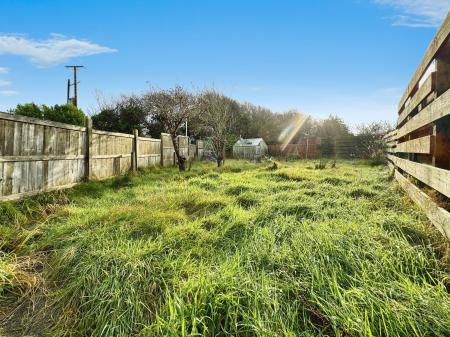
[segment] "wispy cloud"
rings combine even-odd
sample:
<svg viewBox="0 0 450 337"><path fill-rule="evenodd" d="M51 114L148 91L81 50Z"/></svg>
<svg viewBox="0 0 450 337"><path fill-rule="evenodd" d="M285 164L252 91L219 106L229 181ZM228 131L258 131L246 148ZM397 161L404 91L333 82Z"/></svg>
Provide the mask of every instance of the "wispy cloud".
<svg viewBox="0 0 450 337"><path fill-rule="evenodd" d="M23 35L8 35L0 35L0 54L9 54L23 56L27 58L40 67L47 67L60 64L74 57L86 56L104 53L116 52L118 50L99 45L86 40L73 38L69 38L59 34L51 34L49 38L45 40L40 40L30 39Z"/></svg>
<svg viewBox="0 0 450 337"><path fill-rule="evenodd" d="M8 73L8 69L4 67L0 67L0 74L4 74Z"/></svg>
<svg viewBox="0 0 450 337"><path fill-rule="evenodd" d="M377 4L390 6L397 10L398 14L392 17L392 24L395 26L400 26L416 28L427 27L436 27L440 26L450 9L450 0L372 0Z"/></svg>
<svg viewBox="0 0 450 337"><path fill-rule="evenodd" d="M0 90L0 96L12 96L18 94L18 92L13 90Z"/></svg>
<svg viewBox="0 0 450 337"><path fill-rule="evenodd" d="M11 85L12 82L4 80L2 80L0 78L0 86L7 86Z"/></svg>

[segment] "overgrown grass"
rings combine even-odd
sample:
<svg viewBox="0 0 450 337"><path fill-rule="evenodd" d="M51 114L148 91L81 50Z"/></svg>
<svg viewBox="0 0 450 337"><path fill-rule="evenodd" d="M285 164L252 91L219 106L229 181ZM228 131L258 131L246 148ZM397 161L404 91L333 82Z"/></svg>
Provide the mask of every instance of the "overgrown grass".
<svg viewBox="0 0 450 337"><path fill-rule="evenodd" d="M300 162L255 164L227 161L226 166L219 169L208 163L196 163L191 171L181 174L174 169L157 169L104 182L84 184L69 191L48 194L19 202L0 204L1 263L0 268L1 322L5 336L68 336L446 336L450 330L450 311L448 245L390 179L386 169L355 162L338 162L336 167L313 170L314 162Z"/></svg>

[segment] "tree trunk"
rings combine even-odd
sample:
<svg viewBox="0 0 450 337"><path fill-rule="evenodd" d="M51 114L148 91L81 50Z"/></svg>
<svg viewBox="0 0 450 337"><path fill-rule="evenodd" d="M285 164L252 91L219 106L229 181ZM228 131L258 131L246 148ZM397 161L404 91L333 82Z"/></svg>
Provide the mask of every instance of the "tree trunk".
<svg viewBox="0 0 450 337"><path fill-rule="evenodd" d="M179 145L176 139L176 134L171 134L172 141L178 164L179 171L186 171L186 158L180 154L179 147Z"/></svg>
<svg viewBox="0 0 450 337"><path fill-rule="evenodd" d="M223 162L223 158L222 157L218 157L217 160L217 167L221 167Z"/></svg>
<svg viewBox="0 0 450 337"><path fill-rule="evenodd" d="M222 148L219 152L217 156L217 165L218 167L223 166L225 157L225 146L222 146Z"/></svg>

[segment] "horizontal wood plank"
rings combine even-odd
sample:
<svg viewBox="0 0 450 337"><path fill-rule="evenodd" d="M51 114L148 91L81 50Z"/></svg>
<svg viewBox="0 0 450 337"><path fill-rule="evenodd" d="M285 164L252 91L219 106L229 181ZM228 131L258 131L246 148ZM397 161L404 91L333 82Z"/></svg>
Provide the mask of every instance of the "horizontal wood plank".
<svg viewBox="0 0 450 337"><path fill-rule="evenodd" d="M138 155L138 158L142 158L155 157L160 157L160 156L159 152L158 154L144 154Z"/></svg>
<svg viewBox="0 0 450 337"><path fill-rule="evenodd" d="M388 161L388 164L387 162L388 168L391 170L389 171L394 171L395 170L395 166L391 163L393 162Z"/></svg>
<svg viewBox="0 0 450 337"><path fill-rule="evenodd" d="M74 160L85 159L85 155L35 155L31 156L4 156L0 157L0 162L18 162L39 161L63 160Z"/></svg>
<svg viewBox="0 0 450 337"><path fill-rule="evenodd" d="M412 98L409 104L398 117L397 124L400 125L420 103L432 93L434 85L434 76L429 76L428 78L415 94Z"/></svg>
<svg viewBox="0 0 450 337"><path fill-rule="evenodd" d="M138 137L139 142L140 141L155 142L161 142L161 140L160 139L150 138L142 137Z"/></svg>
<svg viewBox="0 0 450 337"><path fill-rule="evenodd" d="M397 138L401 138L410 133L435 121L443 117L450 115L450 90L448 90L443 94L422 110L399 129L397 134Z"/></svg>
<svg viewBox="0 0 450 337"><path fill-rule="evenodd" d="M387 141L389 142L385 142L385 146L390 147L395 147L397 145L397 141Z"/></svg>
<svg viewBox="0 0 450 337"><path fill-rule="evenodd" d="M117 137L134 138L134 135L130 134L121 133L113 132L98 130L93 129L92 132L93 134L104 135Z"/></svg>
<svg viewBox="0 0 450 337"><path fill-rule="evenodd" d="M386 152L394 154L396 153L396 149L394 148L386 148Z"/></svg>
<svg viewBox="0 0 450 337"><path fill-rule="evenodd" d="M397 129L395 129L385 135L385 136L382 138L386 140L392 138L394 138L395 137L397 133Z"/></svg>
<svg viewBox="0 0 450 337"><path fill-rule="evenodd" d="M446 40L450 33L450 14L448 14L444 22L430 44L424 56L412 78L400 101L398 108L399 112L411 94L412 91L419 81L430 64L434 58L438 50Z"/></svg>
<svg viewBox="0 0 450 337"><path fill-rule="evenodd" d="M400 153L413 153L430 154L431 152L431 136L426 136L424 137L423 137L408 141L402 143L398 143L395 152Z"/></svg>
<svg viewBox="0 0 450 337"><path fill-rule="evenodd" d="M388 155L388 159L392 161L394 165L429 186L448 197L450 197L450 171L434 167L429 165L418 163L397 157L392 155Z"/></svg>
<svg viewBox="0 0 450 337"><path fill-rule="evenodd" d="M440 207L427 195L417 187L405 178L401 173L396 170L395 173L395 177L400 186L406 191L409 196L424 212L435 227L450 241L450 213L444 209Z"/></svg>
<svg viewBox="0 0 450 337"><path fill-rule="evenodd" d="M123 158L127 158L131 157L131 153L129 154L120 154L100 155L94 155L90 158L95 159L106 159Z"/></svg>

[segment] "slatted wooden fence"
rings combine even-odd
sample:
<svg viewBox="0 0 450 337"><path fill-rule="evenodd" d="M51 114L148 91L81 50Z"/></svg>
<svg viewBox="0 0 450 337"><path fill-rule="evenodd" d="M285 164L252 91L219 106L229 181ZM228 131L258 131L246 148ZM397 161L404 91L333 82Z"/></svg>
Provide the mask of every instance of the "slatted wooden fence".
<svg viewBox="0 0 450 337"><path fill-rule="evenodd" d="M297 157L304 159L312 159L317 158L321 156L320 147L321 143L321 139L317 137L313 137L315 138L302 139L296 144L290 144L284 145L276 144L268 145L268 151L269 155L277 157L288 157L292 156Z"/></svg>
<svg viewBox="0 0 450 337"><path fill-rule="evenodd" d="M82 127L4 113L0 113L0 200L11 200L34 194L39 192L70 187L82 181L103 179L123 174L132 169L149 167L158 165L171 166L175 164L175 157L171 136L162 133L160 139L139 137L136 130L133 134L128 134L100 131L92 128L92 122L88 120L87 125ZM180 145L180 151L187 157L194 157L198 151L195 144L191 144L188 137L178 136L177 140ZM202 141L199 146L202 150Z"/></svg>
<svg viewBox="0 0 450 337"><path fill-rule="evenodd" d="M382 152L382 143L380 139L376 139L372 136L361 135L361 136L349 135L345 137L331 138L321 138L317 137L306 139L302 139L299 143L295 144L279 145L281 144L268 145L268 151L271 156L282 157L297 157L303 159L314 159L322 157L330 157L342 159L371 159L373 154L377 149L379 144L380 151Z"/></svg>
<svg viewBox="0 0 450 337"><path fill-rule="evenodd" d="M409 177L413 177L424 185L435 190L438 194L440 200L448 204L450 199L450 37L450 13L434 38L400 101L397 122L397 128L385 136L386 147L390 167L395 170L395 176L398 182L424 211L432 223L450 240L450 214L447 209L441 207L427 194L410 181Z"/></svg>

